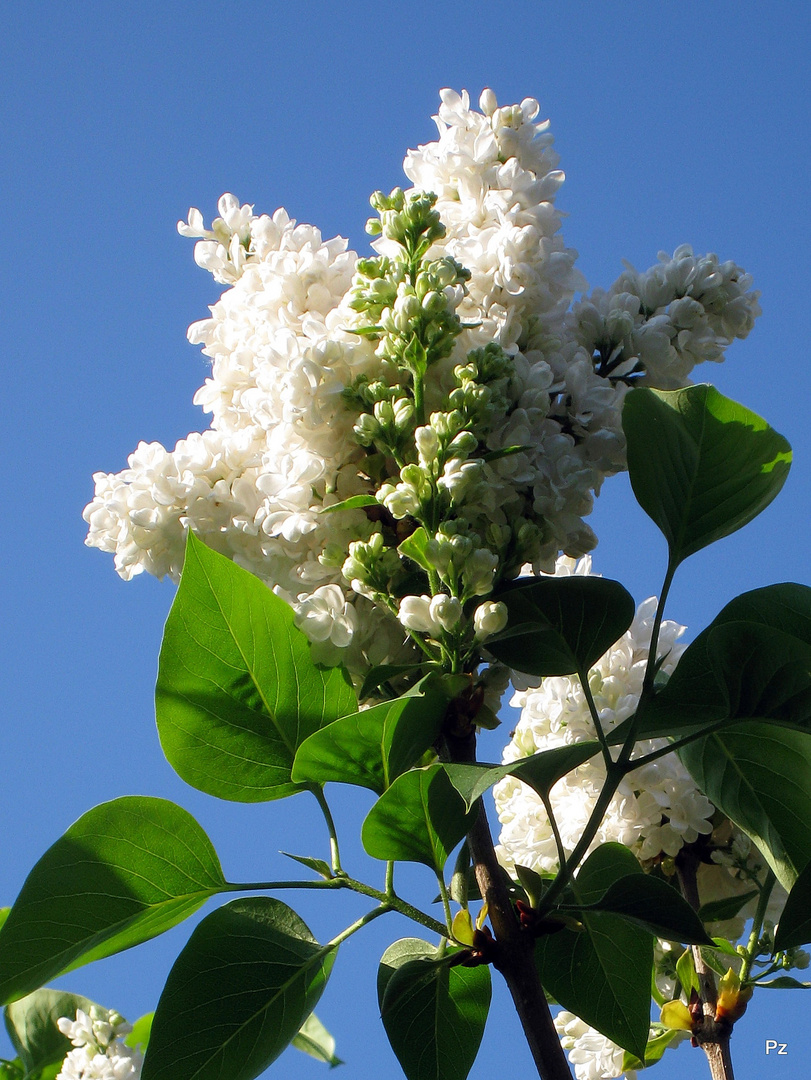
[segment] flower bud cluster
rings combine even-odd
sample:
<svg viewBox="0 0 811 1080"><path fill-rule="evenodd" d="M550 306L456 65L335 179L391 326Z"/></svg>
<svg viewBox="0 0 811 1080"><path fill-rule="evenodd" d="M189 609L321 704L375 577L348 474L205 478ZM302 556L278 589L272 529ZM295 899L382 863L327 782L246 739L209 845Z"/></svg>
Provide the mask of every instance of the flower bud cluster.
<svg viewBox="0 0 811 1080"><path fill-rule="evenodd" d="M360 260L347 306L367 319L356 331L377 341L376 355L399 370L411 370L414 380L422 376L426 365L449 355L462 328L456 309L464 298L470 273L448 255L428 262L424 257L433 243L444 236L445 230L434 207L437 198L430 194L412 194L407 199L398 187L388 197L377 191L371 198L372 206L379 210L379 218L367 222L367 232L385 237L397 250L397 257Z"/></svg>

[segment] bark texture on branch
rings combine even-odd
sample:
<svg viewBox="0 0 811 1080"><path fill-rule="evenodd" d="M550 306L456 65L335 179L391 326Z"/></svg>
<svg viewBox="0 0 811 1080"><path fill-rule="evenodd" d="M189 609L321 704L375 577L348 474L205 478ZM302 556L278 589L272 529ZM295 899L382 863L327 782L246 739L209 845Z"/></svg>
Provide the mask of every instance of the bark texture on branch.
<svg viewBox="0 0 811 1080"><path fill-rule="evenodd" d="M694 1044L701 1046L707 1058L712 1080L735 1080L730 1050L732 1026L726 1019L716 1020L717 990L714 972L705 961L699 946L692 946L692 952L699 983L698 1007L695 1013ZM676 856L676 870L681 892L688 902L697 912L700 907L700 900L697 883L697 872L700 856L688 845Z"/></svg>
<svg viewBox="0 0 811 1080"><path fill-rule="evenodd" d="M467 838L478 885L486 904L496 943L494 964L507 983L539 1075L544 1080L572 1080L572 1076L553 1021L534 959L534 938L521 928L513 908L496 855L483 804L480 799L478 814ZM451 733L445 735L445 760L470 764L475 761L475 734L473 728L461 734Z"/></svg>

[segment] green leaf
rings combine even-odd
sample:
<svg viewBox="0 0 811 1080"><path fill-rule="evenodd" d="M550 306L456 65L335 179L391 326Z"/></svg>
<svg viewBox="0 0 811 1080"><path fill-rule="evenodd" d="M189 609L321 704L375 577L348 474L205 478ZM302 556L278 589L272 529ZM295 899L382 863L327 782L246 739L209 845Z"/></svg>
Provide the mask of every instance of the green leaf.
<svg viewBox="0 0 811 1080"><path fill-rule="evenodd" d="M415 672L415 664L388 664L375 666L369 670L365 677L358 695L359 701L365 701L380 687L391 679L407 674Z"/></svg>
<svg viewBox="0 0 811 1080"><path fill-rule="evenodd" d="M741 594L728 603L714 620L712 626L726 622L753 622L768 626L811 644L811 587L790 582L770 585Z"/></svg>
<svg viewBox="0 0 811 1080"><path fill-rule="evenodd" d="M377 980L377 989L378 1003L382 1002L389 981L396 970L410 961L433 956L435 952L435 947L422 939L409 937L400 939L392 943L385 951L378 967Z"/></svg>
<svg viewBox="0 0 811 1080"><path fill-rule="evenodd" d="M402 860L423 863L440 874L450 853L472 825L473 814L466 814L463 800L452 786L442 765L436 764L426 768L409 771L398 777L372 807L363 824L361 838L366 852L373 857L383 860Z"/></svg>
<svg viewBox="0 0 811 1080"><path fill-rule="evenodd" d="M811 727L811 588L787 583L748 592L732 600L686 650L665 688L644 703L635 719L637 738L683 735L738 720L763 719L790 726ZM607 736L610 743L623 742L630 721L626 721Z"/></svg>
<svg viewBox="0 0 811 1080"><path fill-rule="evenodd" d="M770 724L746 722L737 724L688 745L679 751L680 757L703 793L727 816L755 841L785 889L791 889L799 873L811 859L811 734Z"/></svg>
<svg viewBox="0 0 811 1080"><path fill-rule="evenodd" d="M675 1039L680 1037L681 1033L676 1030L670 1030L661 1033L649 1039L645 1050L644 1061L626 1051L623 1057L623 1073L652 1066L660 1061L665 1051Z"/></svg>
<svg viewBox="0 0 811 1080"><path fill-rule="evenodd" d="M295 781L323 783L333 781L360 785L382 794L396 777L415 765L439 735L448 704L448 698L438 690L427 690L424 694L413 696L407 695L343 717L310 736L298 750L292 772Z"/></svg>
<svg viewBox="0 0 811 1080"><path fill-rule="evenodd" d="M133 1023L131 1032L125 1037L124 1042L133 1049L140 1048L143 1053L149 1042L154 1015L154 1010L141 1016Z"/></svg>
<svg viewBox="0 0 811 1080"><path fill-rule="evenodd" d="M53 1064L61 1064L72 1047L71 1041L58 1029L57 1022L61 1016L74 1020L78 1008L89 1014L91 1008L100 1008L86 998L67 992L47 989L37 991L10 1004L5 1011L5 1023L11 1041L24 1066L26 1074L35 1073ZM102 1015L106 1014L106 1010L101 1010Z"/></svg>
<svg viewBox="0 0 811 1080"><path fill-rule="evenodd" d="M547 577L534 579L528 584L518 582L506 588L495 597L507 606L508 622L506 629L487 640L487 648L498 659L517 670L542 677L566 675L587 671L630 626L636 610L633 599L620 583L605 578L573 576L561 578Z"/></svg>
<svg viewBox="0 0 811 1080"><path fill-rule="evenodd" d="M9 907L0 908L0 928L1 930L10 912L11 908Z"/></svg>
<svg viewBox="0 0 811 1080"><path fill-rule="evenodd" d="M323 508L320 512L324 514L329 514L344 510L363 509L367 507L380 505L374 495L366 494L360 494L350 497L330 506Z"/></svg>
<svg viewBox="0 0 811 1080"><path fill-rule="evenodd" d="M465 1080L475 1060L483 1034L491 998L490 969L485 965L474 967L450 966L448 961L458 950L449 949L444 959L437 959L437 950L427 943L414 939L405 939L406 944L397 941L383 956L378 981L378 990L382 1021L393 1050L408 1080Z"/></svg>
<svg viewBox="0 0 811 1080"><path fill-rule="evenodd" d="M601 747L595 740L553 748L504 765L482 763L464 764L451 763L443 765L451 781L469 809L486 790L510 774L532 787L543 799L558 780L598 753Z"/></svg>
<svg viewBox="0 0 811 1080"><path fill-rule="evenodd" d="M324 879L328 880L334 877L332 870L327 862L320 859L304 856L300 856L281 851L281 854L312 870Z"/></svg>
<svg viewBox="0 0 811 1080"><path fill-rule="evenodd" d="M0 934L0 1001L7 1002L19 998L65 971L131 947L160 934L192 914L209 897L227 888L214 847L198 823L185 810L166 800L146 797L124 797L100 805L86 813L45 853L29 874Z"/></svg>
<svg viewBox="0 0 811 1080"><path fill-rule="evenodd" d="M162 747L171 765L186 782L205 793L229 800L251 802L281 798L302 789L290 776L296 749L314 731L357 708L356 698L342 668L322 669L313 664L309 640L295 625L292 609L257 578L202 543L189 532L183 575L165 627L156 692L156 715Z"/></svg>
<svg viewBox="0 0 811 1080"><path fill-rule="evenodd" d="M424 570L430 572L436 568L427 558L426 549L429 538L425 529L420 526L401 542L397 549L399 554L410 559Z"/></svg>
<svg viewBox="0 0 811 1080"><path fill-rule="evenodd" d="M213 912L198 925L171 970L157 1007L141 1080L253 1080L281 1053L297 1034L322 994L337 948L319 945L298 915L282 902L265 896L238 899Z"/></svg>
<svg viewBox="0 0 811 1080"><path fill-rule="evenodd" d="M640 1058L644 1056L650 1024L650 989L653 966L653 937L614 913L583 912L582 919L585 929L581 932L565 929L538 939L535 955L543 985L560 1004L619 1045ZM571 886L577 902L585 906L599 901L614 882L634 873L644 873L633 855L622 844L603 844L589 856Z"/></svg>
<svg viewBox="0 0 811 1080"><path fill-rule="evenodd" d="M780 976L775 979L763 982L758 981L755 985L759 988L784 989L802 989L811 988L811 982L802 982L790 976Z"/></svg>
<svg viewBox="0 0 811 1080"><path fill-rule="evenodd" d="M736 917L745 904L758 895L757 890L752 890L741 895L708 902L701 905L697 913L699 918L704 923L722 922Z"/></svg>
<svg viewBox="0 0 811 1080"><path fill-rule="evenodd" d="M601 898L582 910L611 912L642 927L659 938L682 943L712 945L712 940L707 934L696 912L674 888L662 880L636 871L613 882Z"/></svg>
<svg viewBox="0 0 811 1080"><path fill-rule="evenodd" d="M291 1046L332 1067L334 1067L345 1063L335 1055L335 1039L313 1012L307 1019L292 1040Z"/></svg>
<svg viewBox="0 0 811 1080"><path fill-rule="evenodd" d="M628 467L633 491L640 505L662 531L668 543L672 568L699 550L743 527L763 510L779 492L787 476L791 460L791 449L787 441L754 413L720 394L713 386L702 384L671 391L635 387L625 398L622 420L627 442Z"/></svg>
<svg viewBox="0 0 811 1080"><path fill-rule="evenodd" d="M809 862L798 876L790 891L778 924L775 936L775 951L781 951L811 942L811 862Z"/></svg>
<svg viewBox="0 0 811 1080"><path fill-rule="evenodd" d="M694 959L692 949L687 947L676 962L676 975L687 998L690 998L692 990L700 991L700 985Z"/></svg>
<svg viewBox="0 0 811 1080"><path fill-rule="evenodd" d="M718 936L713 937L714 948L726 955L733 956L739 956L736 948L729 939ZM722 974L726 973L727 968L721 967L720 972ZM701 954L705 955L703 949Z"/></svg>

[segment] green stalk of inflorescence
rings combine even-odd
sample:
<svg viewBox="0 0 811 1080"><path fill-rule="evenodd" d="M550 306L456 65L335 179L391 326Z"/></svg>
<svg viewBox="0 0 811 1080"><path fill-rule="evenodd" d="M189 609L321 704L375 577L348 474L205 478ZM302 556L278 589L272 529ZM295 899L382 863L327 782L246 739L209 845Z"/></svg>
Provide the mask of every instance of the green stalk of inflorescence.
<svg viewBox="0 0 811 1080"><path fill-rule="evenodd" d="M392 607L392 596L439 600L445 613L428 634L425 625L409 625L408 617L400 619L422 652L452 674L477 666L483 630L473 622L480 603L502 578L516 574L522 564L533 560L540 548L540 529L523 518L515 528L480 521L489 459L527 448L488 449L488 437L511 409L510 382L514 375L514 360L495 342L473 350L449 372L445 364L441 378L431 376L437 364L449 357L464 327L456 311L465 295L469 272L448 255L430 260L430 247L445 234L431 194L405 194L397 188L388 196L377 191L370 200L378 215L367 224L368 232L388 242L387 254L359 261L349 305L360 317L352 330L375 342L380 366L375 378L362 376L344 393L347 404L359 414L353 432L369 458L370 492L387 513L371 541L352 543L342 572L354 588L401 617L400 602ZM424 552L409 538L419 533L424 537ZM452 385L440 396L440 386L452 375ZM426 419L429 399L437 403Z"/></svg>

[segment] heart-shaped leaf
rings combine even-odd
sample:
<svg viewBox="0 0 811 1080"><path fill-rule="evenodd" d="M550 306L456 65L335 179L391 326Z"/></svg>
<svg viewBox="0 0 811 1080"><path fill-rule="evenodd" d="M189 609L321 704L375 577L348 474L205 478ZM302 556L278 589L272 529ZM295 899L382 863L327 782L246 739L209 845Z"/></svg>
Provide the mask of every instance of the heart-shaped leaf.
<svg viewBox="0 0 811 1080"><path fill-rule="evenodd" d="M213 912L198 925L174 965L158 1002L141 1080L253 1080L290 1044L312 1011L323 990L335 958L336 947L320 946L297 914L282 902L265 896L238 899Z"/></svg>
<svg viewBox="0 0 811 1080"><path fill-rule="evenodd" d="M333 781L360 785L382 794L396 777L415 765L439 734L448 704L448 698L439 691L427 689L423 694L401 697L343 717L314 733L298 748L292 773L293 780L322 783Z"/></svg>
<svg viewBox="0 0 811 1080"><path fill-rule="evenodd" d="M438 960L436 950L429 943L407 938L411 948L403 948L403 942L396 942L382 957L378 986L381 1015L391 1046L408 1080L465 1080L475 1060L483 1034L491 998L490 969L485 965L469 968L451 965L447 962L457 950L451 950Z"/></svg>
<svg viewBox="0 0 811 1080"><path fill-rule="evenodd" d="M497 598L507 606L508 620L506 629L487 640L487 648L498 659L517 670L543 677L585 673L630 626L635 614L634 600L619 582L599 577L570 576L558 578L545 576L526 583L518 581L498 594Z"/></svg>
<svg viewBox="0 0 811 1080"><path fill-rule="evenodd" d="M628 470L636 499L661 530L669 545L671 567L713 542L736 531L757 516L778 494L787 476L791 460L790 444L756 414L727 398L707 383L670 391L635 387L625 397L622 420L627 442Z"/></svg>
<svg viewBox="0 0 811 1080"><path fill-rule="evenodd" d="M724 813L755 841L784 887L790 891L801 870L811 859L811 734L772 724L748 722L733 725L683 747L679 754L701 791Z"/></svg>
<svg viewBox="0 0 811 1080"><path fill-rule="evenodd" d="M537 940L536 957L543 985L562 1006L640 1059L644 1057L650 1025L650 989L653 964L653 936L615 914L604 912L583 912L583 931L564 929ZM641 867L630 851L621 844L603 844L589 856L572 884L577 903L587 906L600 900L614 882L633 874L644 875Z"/></svg>
<svg viewBox="0 0 811 1080"><path fill-rule="evenodd" d="M636 871L614 881L600 899L581 910L611 912L638 925L658 937L677 942L712 946L713 942L706 932L696 912L676 890L664 881Z"/></svg>
<svg viewBox="0 0 811 1080"><path fill-rule="evenodd" d="M373 806L363 824L361 838L368 855L385 861L392 860L414 861L425 864L440 874L450 853L472 824L472 814L466 813L464 802L451 783L442 765L436 764L425 768L412 770L399 776Z"/></svg>
<svg viewBox="0 0 811 1080"><path fill-rule="evenodd" d="M201 827L187 811L161 798L125 797L100 805L85 814L45 853L31 871L0 933L0 1000L8 1002L19 998L65 971L134 946L161 933L188 917L209 897L227 888L215 850Z"/></svg>
<svg viewBox="0 0 811 1080"><path fill-rule="evenodd" d="M453 785L465 801L466 806L469 810L479 797L489 788L509 775L514 776L534 789L542 798L546 797L557 781L599 752L601 746L595 740L552 748L504 765L481 763L446 763L444 767Z"/></svg>
<svg viewBox="0 0 811 1080"><path fill-rule="evenodd" d="M206 793L224 799L249 802L279 799L302 789L290 779L296 748L314 731L358 708L356 697L342 668L323 669L312 663L310 641L295 625L293 610L257 578L202 543L189 533L182 578L164 630L156 692L156 715L162 747L171 765L186 782Z"/></svg>

